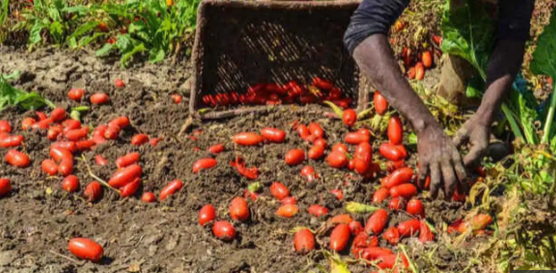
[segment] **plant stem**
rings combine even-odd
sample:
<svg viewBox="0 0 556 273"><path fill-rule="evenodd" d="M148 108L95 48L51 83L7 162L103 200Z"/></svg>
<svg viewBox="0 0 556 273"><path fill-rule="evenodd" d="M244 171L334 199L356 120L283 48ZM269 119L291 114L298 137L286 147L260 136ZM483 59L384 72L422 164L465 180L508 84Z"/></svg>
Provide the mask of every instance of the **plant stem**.
<svg viewBox="0 0 556 273"><path fill-rule="evenodd" d="M524 139L523 135L519 126L516 121L512 112L505 103L502 103L501 108L505 115L516 138L519 138Z"/></svg>
<svg viewBox="0 0 556 273"><path fill-rule="evenodd" d="M547 143L548 141L554 117L556 105L556 93L555 95L556 89L556 85L554 85L553 88L553 92L551 96L551 99L548 112L546 119L544 130L544 133L542 138L541 143Z"/></svg>

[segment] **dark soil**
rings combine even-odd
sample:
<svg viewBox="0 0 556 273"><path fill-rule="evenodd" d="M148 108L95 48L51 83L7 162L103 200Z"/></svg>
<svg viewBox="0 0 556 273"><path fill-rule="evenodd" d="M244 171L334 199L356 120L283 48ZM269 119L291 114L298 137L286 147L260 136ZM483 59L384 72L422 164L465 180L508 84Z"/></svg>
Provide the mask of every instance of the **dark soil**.
<svg viewBox="0 0 556 273"><path fill-rule="evenodd" d="M0 68L2 74L18 69L23 75L14 83L20 88L37 91L60 106L70 109L78 105L90 106L86 99L80 105L65 98L70 87L85 87L88 95L100 91L105 92L112 98L109 105L93 106L83 119L84 124L96 126L122 115L128 116L132 123L131 129L126 129L117 140L83 153L87 163L77 160L75 171L80 180L81 188L78 194L67 194L60 188L61 177L48 177L41 171L40 163L48 157L50 142L41 133L20 131L22 118L35 116L34 111L22 112L12 108L2 112L0 118L11 122L16 133L25 135L26 142L23 150L32 158L32 166L21 170L1 162L0 176L12 179L13 191L9 197L0 199L2 221L0 225L0 272L295 272L314 269L316 264L327 265L322 253L315 253L307 259L297 255L293 251L291 230L298 225L318 229L325 221L309 216L305 211L311 204L321 204L330 210L329 216L341 214L347 201L371 203L372 195L379 183L377 178L367 182L345 171L330 168L322 161L310 161L321 179L309 184L300 177L301 166L287 167L282 157L291 148L308 146L290 127L295 120L306 124L317 120L326 132L329 145L340 142L348 130L340 121L327 118L315 110L321 106L280 108L267 114L247 115L224 121L203 124L193 139L189 136L177 136L188 115L186 100L178 105L171 101L169 93L187 94L188 68L170 65L154 66L142 65L123 72L116 64L104 63L86 54L44 50L29 54L2 48L2 54L6 61ZM250 181L242 177L228 164L238 155L245 157L248 166L257 166L262 173L258 180L265 186L257 202L249 201L252 216L248 223L235 223L239 237L233 243L224 243L214 238L209 229L200 227L197 222L197 212L204 204L211 203L217 208L219 219L229 219L227 212L230 199L243 193ZM94 165L94 156L100 154L110 161L131 151L140 151L143 170L143 188L135 197L122 200L115 192L105 189L103 198L92 205L80 197L86 184L91 181L85 164L89 164L96 175L107 180L116 169L115 164L103 167ZM287 144L270 144L259 147L235 147L231 141L233 134L244 131L257 131L266 125L288 130ZM98 264L76 260L67 250L68 239L81 236L94 239L105 248L105 258ZM269 185L275 181L283 182L297 198L301 213L292 219L278 219L274 213L280 204L269 193ZM140 202L140 193L148 190L157 194L170 180L179 179L185 183L184 189L162 203L147 204ZM216 156L218 167L193 175L190 168L197 159L210 156L205 150L215 143L223 143L228 151ZM441 221L455 221L460 205L443 202L427 203L430 217L440 227ZM139 131L153 137L164 137L157 147L146 146L136 147L130 145L130 137ZM345 197L343 201L336 200L328 190L342 188ZM116 89L112 83L115 78L123 78L126 88ZM391 226L408 216L393 213ZM364 272L364 266L352 265L351 272ZM355 219L364 222L368 215L358 215ZM327 236L318 239L327 244ZM375 150L375 159L381 160ZM382 141L377 139L374 148Z"/></svg>

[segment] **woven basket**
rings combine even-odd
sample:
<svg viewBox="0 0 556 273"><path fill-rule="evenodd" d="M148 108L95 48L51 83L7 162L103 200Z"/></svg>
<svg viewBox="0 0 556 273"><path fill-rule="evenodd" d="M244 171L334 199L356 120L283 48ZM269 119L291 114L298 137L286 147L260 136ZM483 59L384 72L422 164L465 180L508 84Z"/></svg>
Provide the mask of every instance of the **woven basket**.
<svg viewBox="0 0 556 273"><path fill-rule="evenodd" d="M254 2L206 0L200 4L198 11L196 36L192 56L194 66L190 105L190 113L195 113L199 109L209 107L202 102L202 96L235 91L241 94L247 91L249 86L259 83L275 82L281 85L295 79L300 83L307 84L316 76L329 80L342 89L343 94L357 102L359 90L360 75L356 64L343 45L343 36L352 14L358 5L359 1L289 2L259 1ZM216 112L211 112L200 117L209 118ZM236 108L250 106L232 106L224 111ZM266 107L249 107L255 111Z"/></svg>

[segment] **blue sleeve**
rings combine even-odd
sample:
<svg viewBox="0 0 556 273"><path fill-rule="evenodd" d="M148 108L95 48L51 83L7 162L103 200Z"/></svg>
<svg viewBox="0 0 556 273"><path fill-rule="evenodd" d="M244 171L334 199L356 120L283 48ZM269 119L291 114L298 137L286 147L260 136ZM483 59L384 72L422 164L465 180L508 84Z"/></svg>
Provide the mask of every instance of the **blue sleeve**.
<svg viewBox="0 0 556 273"><path fill-rule="evenodd" d="M398 18L409 4L409 0L363 0L352 16L350 23L344 35L344 43L351 55L354 49L364 40L368 37L374 34L387 34L391 26Z"/></svg>

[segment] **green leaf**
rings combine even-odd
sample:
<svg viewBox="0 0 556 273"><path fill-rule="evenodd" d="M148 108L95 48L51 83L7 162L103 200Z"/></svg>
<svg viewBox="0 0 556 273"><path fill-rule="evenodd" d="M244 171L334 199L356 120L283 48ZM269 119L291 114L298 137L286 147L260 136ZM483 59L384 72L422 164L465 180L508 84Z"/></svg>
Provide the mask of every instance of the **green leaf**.
<svg viewBox="0 0 556 273"><path fill-rule="evenodd" d="M549 24L544 28L543 33L538 37L536 49L533 54L533 60L530 67L532 72L536 75L544 74L549 76L553 79L556 79L556 52L555 54L556 46L556 9L553 10ZM552 126L556 109L556 96L553 92L550 102L544 126L544 134L541 141L543 143L547 143L550 139L554 137ZM556 86L554 86L554 90L556 90Z"/></svg>
<svg viewBox="0 0 556 273"><path fill-rule="evenodd" d="M114 45L109 43L105 43L103 47L95 52L95 55L98 57L107 56L110 52L113 49Z"/></svg>
<svg viewBox="0 0 556 273"><path fill-rule="evenodd" d="M120 61L122 67L126 67L125 66L130 58L137 53L142 52L146 50L145 45L142 43L140 43L131 50L123 55Z"/></svg>
<svg viewBox="0 0 556 273"><path fill-rule="evenodd" d="M165 55L165 51L161 48L158 50L156 50L154 49L150 51L149 61L152 63L156 63L161 61L164 59Z"/></svg>
<svg viewBox="0 0 556 273"><path fill-rule="evenodd" d="M76 37L69 37L66 42L69 48L76 48L77 46L77 42L75 38Z"/></svg>
<svg viewBox="0 0 556 273"><path fill-rule="evenodd" d="M89 107L85 106L80 106L72 108L71 113L70 111L70 116L72 119L80 121L81 117L81 113L89 110Z"/></svg>
<svg viewBox="0 0 556 273"><path fill-rule="evenodd" d="M81 37L83 35L87 33L97 27L100 23L101 22L96 21L92 21L81 25L70 35L70 37L75 38Z"/></svg>
<svg viewBox="0 0 556 273"><path fill-rule="evenodd" d="M470 62L479 71L484 79L489 57L493 47L493 25L482 4L477 0L466 0L465 4L457 8L451 7L449 1L447 1L446 8L443 16L441 28L443 33L443 40L441 46L442 51L449 54L459 56Z"/></svg>
<svg viewBox="0 0 556 273"><path fill-rule="evenodd" d="M12 86L8 81L8 79L12 79L20 73L17 72L10 75L0 75L0 112L4 109L9 106L18 106L25 109L36 109L42 107L46 105L52 108L56 107L52 102L43 98L38 94L34 92L32 93L28 93L22 90L20 90Z"/></svg>
<svg viewBox="0 0 556 273"><path fill-rule="evenodd" d="M478 98L482 97L483 90L485 89L485 82L479 77L474 77L472 78L471 78L466 89L466 96L469 98Z"/></svg>
<svg viewBox="0 0 556 273"><path fill-rule="evenodd" d="M50 26L50 30L49 28L50 33L53 37L56 43L60 43L63 41L63 37L64 33L63 26L60 22L56 21L54 21Z"/></svg>
<svg viewBox="0 0 556 273"><path fill-rule="evenodd" d="M127 51L131 50L131 46L132 46L129 34L125 34L121 35L118 35L117 40L115 44L118 49L123 52L127 52Z"/></svg>
<svg viewBox="0 0 556 273"><path fill-rule="evenodd" d="M86 36L82 37L79 41L78 46L81 47L85 46L99 38L99 37L107 35L105 33L97 32L96 32L91 36Z"/></svg>
<svg viewBox="0 0 556 273"><path fill-rule="evenodd" d="M45 27L41 22L37 21L32 27L30 31L29 42L29 43L34 44L41 42L42 38L41 35L42 31Z"/></svg>
<svg viewBox="0 0 556 273"><path fill-rule="evenodd" d="M90 8L86 6L78 5L79 6L65 7L66 8L62 9L62 12L67 13L73 13L78 14L82 16L87 14L91 9Z"/></svg>

